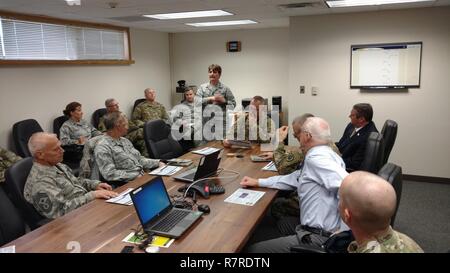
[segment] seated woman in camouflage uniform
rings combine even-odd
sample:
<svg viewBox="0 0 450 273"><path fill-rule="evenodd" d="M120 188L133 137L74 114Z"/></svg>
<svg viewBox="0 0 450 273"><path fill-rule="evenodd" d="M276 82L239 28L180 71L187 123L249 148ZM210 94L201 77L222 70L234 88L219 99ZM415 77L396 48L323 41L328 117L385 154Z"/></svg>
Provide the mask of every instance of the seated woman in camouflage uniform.
<svg viewBox="0 0 450 273"><path fill-rule="evenodd" d="M77 102L70 102L66 107L66 108L63 112L69 119L65 122L63 124L60 129L60 139L62 146L75 144L78 145L84 145L85 141L92 137L103 134L95 128L89 123L86 120L82 119L83 113L81 108L81 104Z"/></svg>

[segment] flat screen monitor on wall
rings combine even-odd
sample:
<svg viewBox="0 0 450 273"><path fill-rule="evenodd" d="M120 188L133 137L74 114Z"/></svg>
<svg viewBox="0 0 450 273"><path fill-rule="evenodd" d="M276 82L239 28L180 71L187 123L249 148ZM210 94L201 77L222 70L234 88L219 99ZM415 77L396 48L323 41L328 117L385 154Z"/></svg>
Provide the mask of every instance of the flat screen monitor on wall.
<svg viewBox="0 0 450 273"><path fill-rule="evenodd" d="M379 89L420 87L420 76L421 62L422 42L413 42L409 43L394 43L386 44L354 45L351 46L351 73L350 88L373 89Z"/></svg>

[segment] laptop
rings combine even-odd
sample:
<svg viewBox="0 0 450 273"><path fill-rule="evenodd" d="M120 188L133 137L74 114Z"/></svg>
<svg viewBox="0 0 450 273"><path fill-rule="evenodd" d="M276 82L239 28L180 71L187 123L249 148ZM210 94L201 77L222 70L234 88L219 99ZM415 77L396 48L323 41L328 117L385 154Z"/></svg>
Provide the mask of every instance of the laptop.
<svg viewBox="0 0 450 273"><path fill-rule="evenodd" d="M144 230L147 232L153 232L158 235L173 238L178 238L202 216L203 212L176 208L172 204L165 186L161 177L157 177L129 193L136 211Z"/></svg>
<svg viewBox="0 0 450 273"><path fill-rule="evenodd" d="M174 175L174 179L186 182L191 183L199 179L215 175L219 166L222 155L222 149L221 149L207 155L203 155L199 162L198 167L190 169L175 176Z"/></svg>

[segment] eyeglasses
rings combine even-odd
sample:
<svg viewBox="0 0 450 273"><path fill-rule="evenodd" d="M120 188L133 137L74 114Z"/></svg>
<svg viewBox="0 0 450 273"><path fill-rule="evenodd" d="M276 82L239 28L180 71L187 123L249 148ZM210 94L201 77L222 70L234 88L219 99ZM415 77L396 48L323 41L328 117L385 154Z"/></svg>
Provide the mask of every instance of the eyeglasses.
<svg viewBox="0 0 450 273"><path fill-rule="evenodd" d="M113 104L106 106L109 107L115 107L119 105L118 102L117 104Z"/></svg>

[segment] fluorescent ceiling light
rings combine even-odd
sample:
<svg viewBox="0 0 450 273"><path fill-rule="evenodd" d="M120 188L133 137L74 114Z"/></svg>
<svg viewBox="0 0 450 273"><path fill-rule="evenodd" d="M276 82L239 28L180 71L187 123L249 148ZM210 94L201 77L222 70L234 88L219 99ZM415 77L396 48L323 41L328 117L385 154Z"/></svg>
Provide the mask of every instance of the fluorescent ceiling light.
<svg viewBox="0 0 450 273"><path fill-rule="evenodd" d="M77 6L81 5L81 0L65 0L67 4L67 5L71 6L75 5L79 5Z"/></svg>
<svg viewBox="0 0 450 273"><path fill-rule="evenodd" d="M234 21L224 21L210 22L192 23L186 23L186 25L197 27L201 27L220 26L241 25L248 24L257 24L257 22L250 20L238 20Z"/></svg>
<svg viewBox="0 0 450 273"><path fill-rule="evenodd" d="M205 11L181 12L177 13L158 14L148 15L144 15L142 16L158 19L164 20L167 19L174 19L193 18L206 17L223 16L234 15L234 14L221 10L207 10Z"/></svg>
<svg viewBox="0 0 450 273"><path fill-rule="evenodd" d="M391 4L413 3L416 2L423 2L436 1L434 0L337 0L335 1L326 1L326 4L331 8L345 7L360 6L378 5Z"/></svg>

